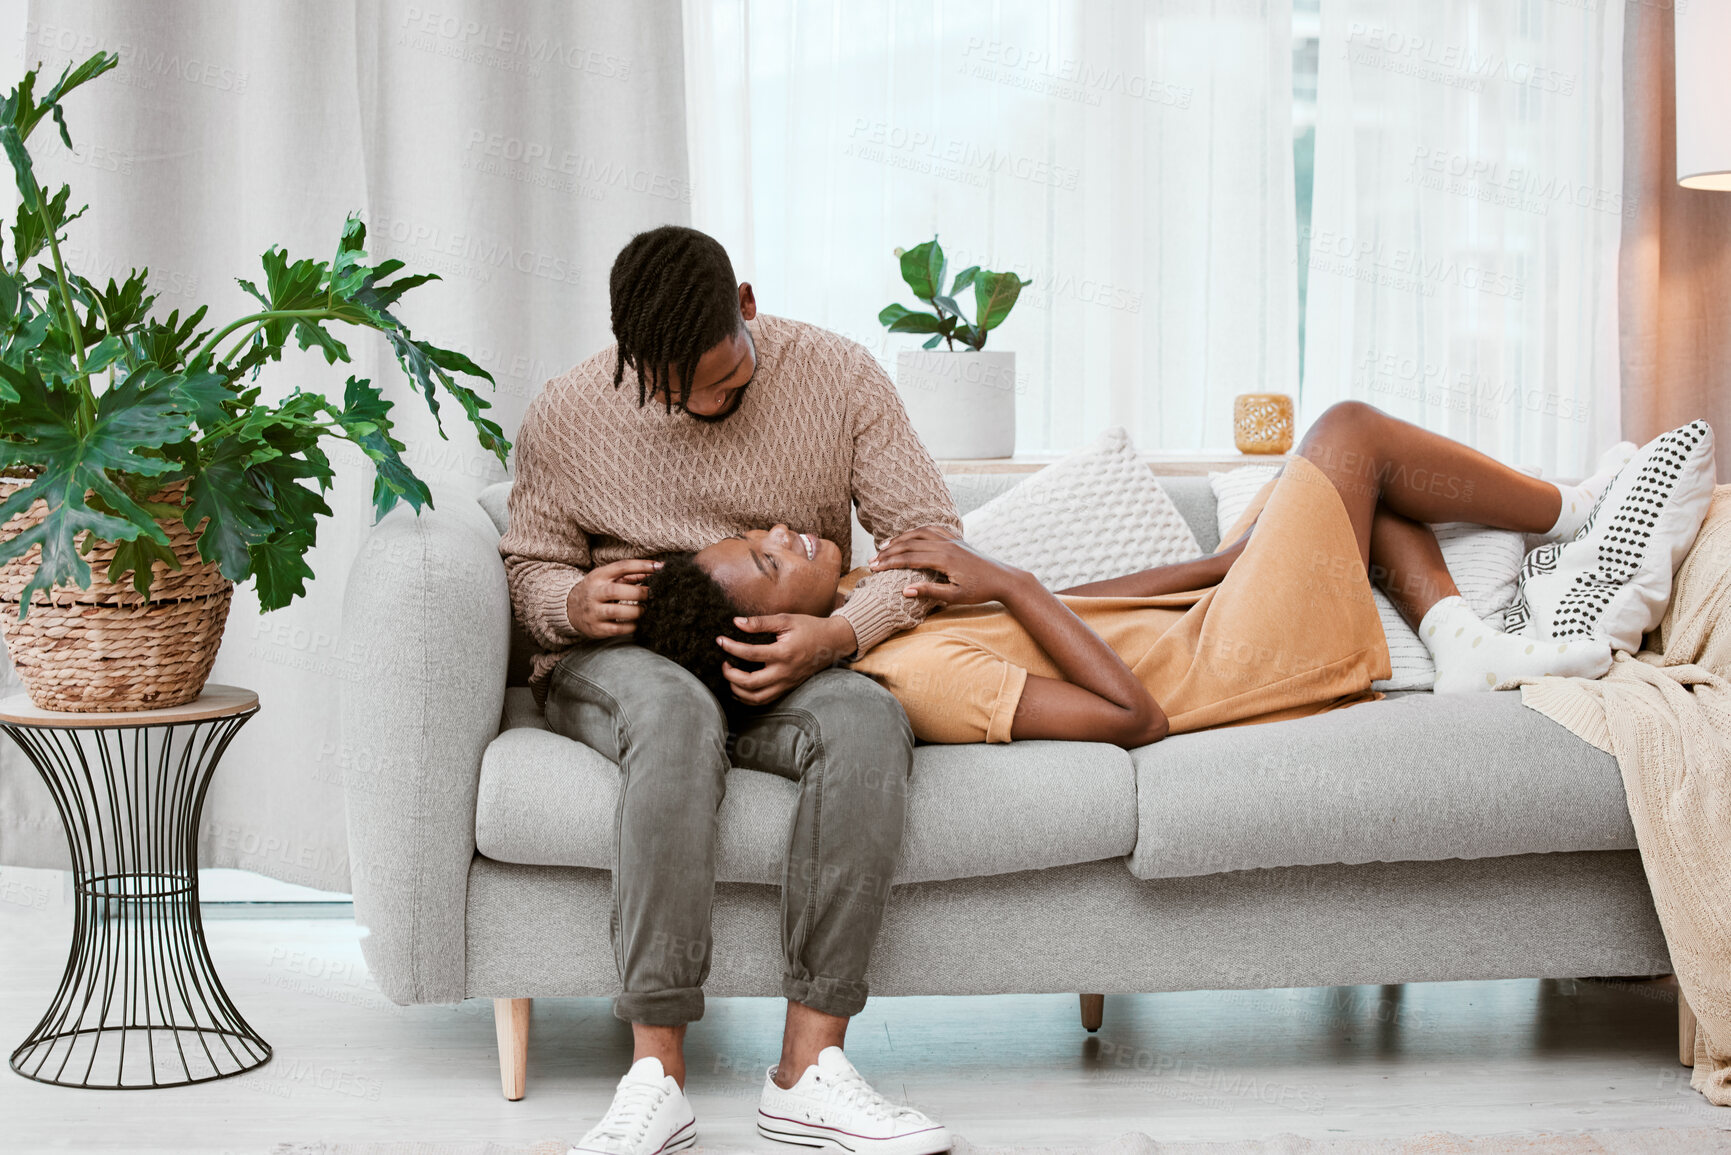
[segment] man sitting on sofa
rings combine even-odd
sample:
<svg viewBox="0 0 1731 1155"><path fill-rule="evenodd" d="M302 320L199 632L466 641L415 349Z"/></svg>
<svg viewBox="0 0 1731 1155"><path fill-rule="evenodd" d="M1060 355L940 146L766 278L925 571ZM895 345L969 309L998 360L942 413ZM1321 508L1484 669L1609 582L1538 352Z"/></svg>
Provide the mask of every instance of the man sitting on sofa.
<svg viewBox="0 0 1731 1155"><path fill-rule="evenodd" d="M738 701L722 704L686 669L630 642L654 554L692 549L772 522L791 527L751 558L766 574L779 574L778 550L817 551L850 541L851 506L878 540L927 524L959 532L960 522L942 477L910 426L892 384L863 346L811 325L758 314L751 285L738 283L723 247L703 233L670 225L635 236L618 255L609 278L615 344L547 384L529 408L518 435L508 531L501 541L516 618L539 646L530 682L552 728L613 758L621 771L611 932L622 985L614 1013L634 1026L635 1057L607 1113L573 1151L653 1154L695 1142L694 1116L684 1096L684 1029L702 1015L710 955L718 812L730 763L798 780L800 797L782 883L783 988L788 1004L782 1054L763 1086L757 1127L765 1137L810 1146L841 1139L852 1150L917 1155L949 1148L948 1133L919 1112L892 1104L867 1084L840 1051L848 1022L866 1003L865 974L900 848L913 737L901 707L884 688L836 664L917 623L929 607L902 596L906 573L871 577L836 614L771 614L740 621L765 642L727 675Z"/></svg>

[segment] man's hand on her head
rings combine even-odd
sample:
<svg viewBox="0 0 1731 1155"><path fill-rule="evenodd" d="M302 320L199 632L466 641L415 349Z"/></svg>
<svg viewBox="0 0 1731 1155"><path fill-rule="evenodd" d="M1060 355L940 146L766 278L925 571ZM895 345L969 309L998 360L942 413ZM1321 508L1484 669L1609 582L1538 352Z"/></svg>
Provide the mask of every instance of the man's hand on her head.
<svg viewBox="0 0 1731 1155"><path fill-rule="evenodd" d="M839 615L826 618L795 614L774 614L735 619L736 624L746 632L776 634L776 641L758 646L721 636L716 640L723 650L734 657L763 664L761 669L745 671L727 662L722 669L738 700L751 705L762 705L785 695L816 673L852 656L858 645L851 623Z"/></svg>
<svg viewBox="0 0 1731 1155"><path fill-rule="evenodd" d="M597 567L575 584L567 598L567 615L573 629L585 637L598 640L634 634L636 620L641 614L641 603L648 596L642 585L648 576L661 568L662 563L644 559L625 559Z"/></svg>

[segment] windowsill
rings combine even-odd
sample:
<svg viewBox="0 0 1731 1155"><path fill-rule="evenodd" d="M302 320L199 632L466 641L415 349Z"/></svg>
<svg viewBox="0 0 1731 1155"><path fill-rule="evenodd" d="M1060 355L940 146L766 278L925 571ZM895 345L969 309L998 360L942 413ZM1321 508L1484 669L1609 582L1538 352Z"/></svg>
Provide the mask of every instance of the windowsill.
<svg viewBox="0 0 1731 1155"><path fill-rule="evenodd" d="M1139 454L1140 459L1147 462L1154 473L1169 476L1201 476L1213 471L1229 470L1248 465L1279 465L1288 460L1288 454L1245 454L1234 451L1195 451ZM945 459L938 462L941 472L947 474L1033 473L1061 459L1063 454L1019 454L1008 458L972 459Z"/></svg>

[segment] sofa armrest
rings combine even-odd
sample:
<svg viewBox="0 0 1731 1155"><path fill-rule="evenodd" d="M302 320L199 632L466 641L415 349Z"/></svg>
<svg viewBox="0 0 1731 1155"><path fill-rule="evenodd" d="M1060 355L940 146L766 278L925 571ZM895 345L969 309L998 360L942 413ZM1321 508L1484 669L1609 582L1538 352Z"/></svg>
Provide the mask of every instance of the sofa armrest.
<svg viewBox="0 0 1731 1155"><path fill-rule="evenodd" d="M482 751L498 733L505 687L511 612L497 532L479 505L462 493L449 493L419 514L401 505L372 528L351 570L342 608L346 651L360 656L360 674L342 692L342 732L349 769L345 778L351 884L364 957L382 991L399 1004L460 1001L465 995L465 923L468 872L475 853L475 808Z"/></svg>

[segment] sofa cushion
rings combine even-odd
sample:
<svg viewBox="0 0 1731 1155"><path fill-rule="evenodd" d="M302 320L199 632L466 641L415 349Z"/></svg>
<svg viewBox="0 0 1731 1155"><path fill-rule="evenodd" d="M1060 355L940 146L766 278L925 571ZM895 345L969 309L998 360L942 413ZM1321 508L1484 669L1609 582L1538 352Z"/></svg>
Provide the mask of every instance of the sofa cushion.
<svg viewBox="0 0 1731 1155"><path fill-rule="evenodd" d="M1492 693L1441 695L1418 691L1296 720L1179 735L1131 753L1136 768L1140 831L1130 869L1141 878L1175 878L1258 868L1492 857L1532 853L1635 849L1617 761L1521 703L1518 690Z"/></svg>
<svg viewBox="0 0 1731 1155"><path fill-rule="evenodd" d="M923 746L916 749L897 882L926 882L992 875L1121 857L1135 846L1137 824L1133 770L1127 752L1106 744L1028 742L1007 746ZM507 691L503 730L483 754L476 818L477 849L487 858L521 864L611 868L614 851L614 814L620 782L616 765L593 749L549 730L526 689ZM717 872L719 881L780 884L798 784L767 772L732 769L721 808Z"/></svg>
<svg viewBox="0 0 1731 1155"><path fill-rule="evenodd" d="M510 479L487 486L477 495L476 499L493 523L501 537L509 530L509 497L514 483Z"/></svg>

